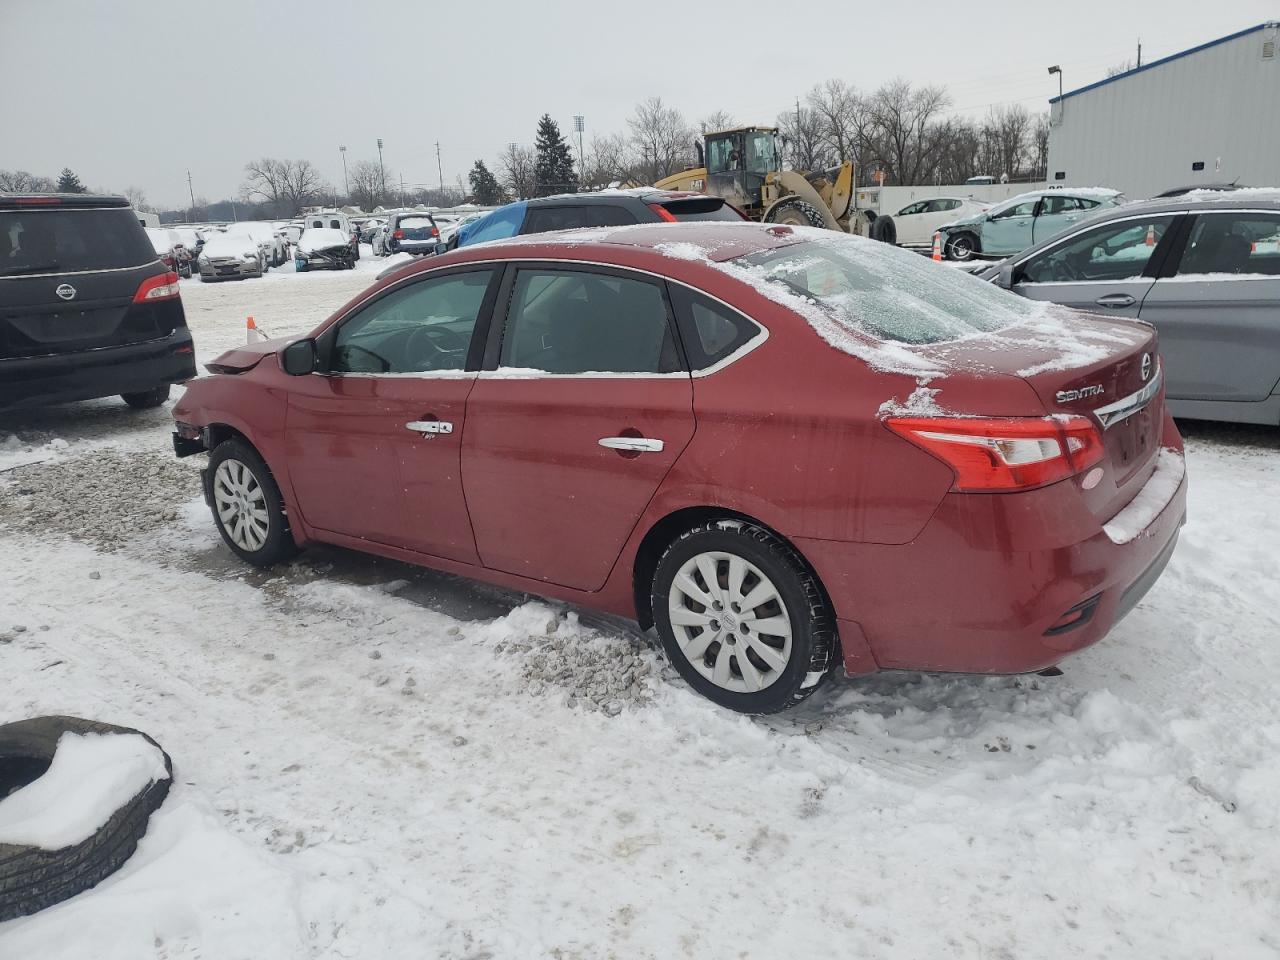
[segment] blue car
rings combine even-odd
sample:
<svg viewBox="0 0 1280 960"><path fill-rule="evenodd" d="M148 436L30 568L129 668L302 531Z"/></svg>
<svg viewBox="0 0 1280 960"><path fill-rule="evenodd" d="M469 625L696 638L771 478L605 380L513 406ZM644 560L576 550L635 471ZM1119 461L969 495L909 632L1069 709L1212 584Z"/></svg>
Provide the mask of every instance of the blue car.
<svg viewBox="0 0 1280 960"><path fill-rule="evenodd" d="M484 217L460 228L451 242L451 248L527 234L584 227L616 226L664 221L675 222L716 220L741 221L744 217L723 199L690 192L640 188L555 196L518 201L496 209Z"/></svg>

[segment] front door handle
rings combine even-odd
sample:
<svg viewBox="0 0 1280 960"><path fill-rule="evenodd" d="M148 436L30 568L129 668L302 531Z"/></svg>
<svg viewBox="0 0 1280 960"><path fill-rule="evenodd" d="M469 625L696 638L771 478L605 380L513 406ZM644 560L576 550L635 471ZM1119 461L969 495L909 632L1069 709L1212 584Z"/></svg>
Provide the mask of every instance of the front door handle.
<svg viewBox="0 0 1280 960"><path fill-rule="evenodd" d="M1133 296L1126 294L1110 294L1098 298L1095 302L1097 305L1110 308L1121 308L1132 306L1136 301Z"/></svg>
<svg viewBox="0 0 1280 960"><path fill-rule="evenodd" d="M639 437L619 436L601 438L598 442L600 446L615 450L635 452L661 452L664 448L663 440Z"/></svg>
<svg viewBox="0 0 1280 960"><path fill-rule="evenodd" d="M453 426L452 422L437 420L430 420L426 421L413 421L405 424L406 429L426 435L449 434L453 433Z"/></svg>

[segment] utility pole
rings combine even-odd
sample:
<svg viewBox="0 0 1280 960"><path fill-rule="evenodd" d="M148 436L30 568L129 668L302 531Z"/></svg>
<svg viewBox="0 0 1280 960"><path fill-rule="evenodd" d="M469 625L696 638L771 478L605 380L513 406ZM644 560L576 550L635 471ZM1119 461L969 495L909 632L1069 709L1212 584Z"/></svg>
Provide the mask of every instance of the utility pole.
<svg viewBox="0 0 1280 960"><path fill-rule="evenodd" d="M405 206L405 201L404 184L403 175L401 172L400 177L400 204L402 207Z"/></svg>
<svg viewBox="0 0 1280 960"><path fill-rule="evenodd" d="M437 156L438 173L439 181L439 189L441 194L443 195L443 181L441 155L440 143L436 140L435 144Z"/></svg>
<svg viewBox="0 0 1280 960"><path fill-rule="evenodd" d="M385 171L382 152L383 146L383 139L379 137L376 142L379 156L380 178L380 192L383 196L379 199L385 199L386 188Z"/></svg>
<svg viewBox="0 0 1280 960"><path fill-rule="evenodd" d="M339 148L342 159L344 172L344 192L349 202L350 198L349 183L347 168L347 164L345 156L347 149L345 145L340 145Z"/></svg>
<svg viewBox="0 0 1280 960"><path fill-rule="evenodd" d="M195 205L191 174L188 167L187 176L189 188L189 192L191 203L191 207L189 217L189 222L194 222L194 213Z"/></svg>
<svg viewBox="0 0 1280 960"><path fill-rule="evenodd" d="M1142 47L1140 38L1139 36L1137 47L1137 57L1136 68L1142 66Z"/></svg>

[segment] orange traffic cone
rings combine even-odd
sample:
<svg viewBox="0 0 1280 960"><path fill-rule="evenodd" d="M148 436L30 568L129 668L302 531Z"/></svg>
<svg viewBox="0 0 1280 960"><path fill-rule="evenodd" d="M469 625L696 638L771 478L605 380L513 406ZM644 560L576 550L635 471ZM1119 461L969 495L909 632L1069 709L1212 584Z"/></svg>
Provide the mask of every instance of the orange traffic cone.
<svg viewBox="0 0 1280 960"><path fill-rule="evenodd" d="M256 324L253 316L248 316L246 324L246 344L252 344L257 341L268 339L267 335Z"/></svg>
<svg viewBox="0 0 1280 960"><path fill-rule="evenodd" d="M940 232L936 232L933 236L933 240L931 256L932 260L937 261L943 261L942 248Z"/></svg>
<svg viewBox="0 0 1280 960"><path fill-rule="evenodd" d="M1145 244L1148 246L1154 246L1156 242L1154 231L1154 225L1149 225L1145 240Z"/></svg>

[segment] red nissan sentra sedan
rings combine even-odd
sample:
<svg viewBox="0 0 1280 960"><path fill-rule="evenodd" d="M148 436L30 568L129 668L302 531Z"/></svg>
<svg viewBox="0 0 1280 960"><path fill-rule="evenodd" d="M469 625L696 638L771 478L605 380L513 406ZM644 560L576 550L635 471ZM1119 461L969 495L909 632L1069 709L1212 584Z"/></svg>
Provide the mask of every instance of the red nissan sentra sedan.
<svg viewBox="0 0 1280 960"><path fill-rule="evenodd" d="M1186 506L1182 443L1165 404L1155 330L1140 322L1099 318L1031 301L896 248L825 231L753 224L651 225L547 234L467 248L392 272L300 340L261 343L225 353L191 384L174 411L178 455L210 451L204 491L230 549L252 564L271 564L314 541L354 548L592 607L655 625L672 662L693 687L719 704L749 713L781 710L811 694L837 659L851 675L883 668L1002 673L1039 671L1101 638L1154 583L1173 551Z"/></svg>

